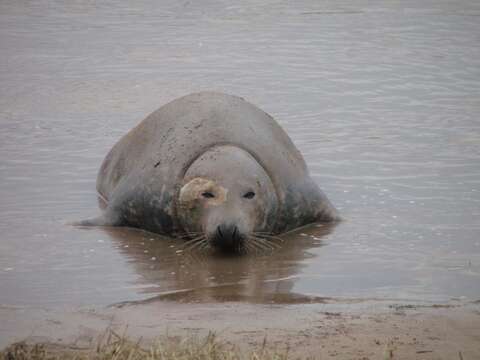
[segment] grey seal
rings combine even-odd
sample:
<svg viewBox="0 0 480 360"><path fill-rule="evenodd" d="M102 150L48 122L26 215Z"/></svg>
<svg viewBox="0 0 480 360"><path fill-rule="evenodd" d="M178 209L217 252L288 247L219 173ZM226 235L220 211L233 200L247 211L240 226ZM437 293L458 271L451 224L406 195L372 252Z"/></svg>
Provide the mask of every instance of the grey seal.
<svg viewBox="0 0 480 360"><path fill-rule="evenodd" d="M337 211L310 176L304 159L287 134L271 116L240 97L214 92L200 92L179 98L159 108L119 140L104 159L97 177L97 192L106 205L102 215L94 219L82 221L79 225L127 226L176 237L189 237L192 244L226 250L240 251L244 249L268 247L269 240L277 235L313 222L329 222L339 220Z"/></svg>

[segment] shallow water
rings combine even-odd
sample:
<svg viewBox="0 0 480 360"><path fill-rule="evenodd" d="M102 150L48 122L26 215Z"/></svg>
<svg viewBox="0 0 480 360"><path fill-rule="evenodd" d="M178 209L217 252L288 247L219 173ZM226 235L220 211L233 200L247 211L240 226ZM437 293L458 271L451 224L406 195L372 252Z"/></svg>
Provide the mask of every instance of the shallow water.
<svg viewBox="0 0 480 360"><path fill-rule="evenodd" d="M473 1L442 2L438 1L374 1L296 2L294 6L285 1L237 2L233 5L219 1L185 2L103 2L0 2L0 304L50 308L77 306L101 306L151 298L181 301L280 303L322 302L324 298L353 299L400 299L443 302L455 299L477 300L480 293L480 3ZM95 189L96 173L106 153L120 137L153 110L176 97L199 90L217 90L242 96L274 116L301 150L316 181L346 219L336 227L310 227L288 235L281 249L268 254L238 258L179 253L180 241L129 229L74 228L66 222L91 217L99 212Z"/></svg>

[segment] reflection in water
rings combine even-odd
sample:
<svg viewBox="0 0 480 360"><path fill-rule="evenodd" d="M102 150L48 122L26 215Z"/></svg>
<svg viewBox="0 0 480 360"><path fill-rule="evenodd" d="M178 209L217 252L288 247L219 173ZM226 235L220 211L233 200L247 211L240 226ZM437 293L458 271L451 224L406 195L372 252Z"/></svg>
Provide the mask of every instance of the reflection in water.
<svg viewBox="0 0 480 360"><path fill-rule="evenodd" d="M229 255L207 251L201 252L183 250L182 241L131 229L113 228L104 228L113 242L115 242L140 276L139 283L150 284L155 292L160 294L146 301L158 299L192 302L235 301L244 301L260 303L280 303L319 302L322 298L296 294L292 291L295 280L302 272L302 263L310 258L314 257L310 250L322 246L322 238L332 232L336 224L313 224L283 235L281 246L275 250L241 256Z"/></svg>

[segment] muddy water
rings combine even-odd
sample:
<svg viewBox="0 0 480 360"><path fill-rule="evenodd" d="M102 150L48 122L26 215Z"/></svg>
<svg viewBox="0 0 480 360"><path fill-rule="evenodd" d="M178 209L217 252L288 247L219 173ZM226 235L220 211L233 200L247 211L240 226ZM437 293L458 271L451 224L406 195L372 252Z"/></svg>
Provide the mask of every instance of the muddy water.
<svg viewBox="0 0 480 360"><path fill-rule="evenodd" d="M237 2L206 1L198 2L81 2L0 2L0 305L50 308L106 305L154 298L181 301L277 303L321 302L324 298L428 301L477 300L480 293L480 4L474 0L451 3L439 1L375 1L295 2L294 6L285 1ZM280 122L303 153L314 178L346 219L336 227L310 227L286 236L282 248L271 253L241 258L222 258L210 254L179 254L180 241L134 230L69 227L65 222L91 217L99 212L95 190L96 173L104 156L116 140L150 112L171 99L198 90L215 90L240 95L269 112Z"/></svg>

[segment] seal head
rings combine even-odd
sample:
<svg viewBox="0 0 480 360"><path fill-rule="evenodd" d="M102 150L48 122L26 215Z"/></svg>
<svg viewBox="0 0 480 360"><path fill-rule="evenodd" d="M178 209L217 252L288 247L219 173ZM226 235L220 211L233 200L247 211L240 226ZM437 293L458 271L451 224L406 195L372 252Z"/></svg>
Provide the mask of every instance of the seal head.
<svg viewBox="0 0 480 360"><path fill-rule="evenodd" d="M195 159L185 172L183 183L178 193L177 206L177 216L185 232L193 238L199 239L198 243L207 244L222 251L231 252L239 252L252 246L259 231L263 234L273 231L278 207L278 199L275 188L269 176L265 170L249 152L238 147L230 145L223 145L211 148Z"/></svg>

